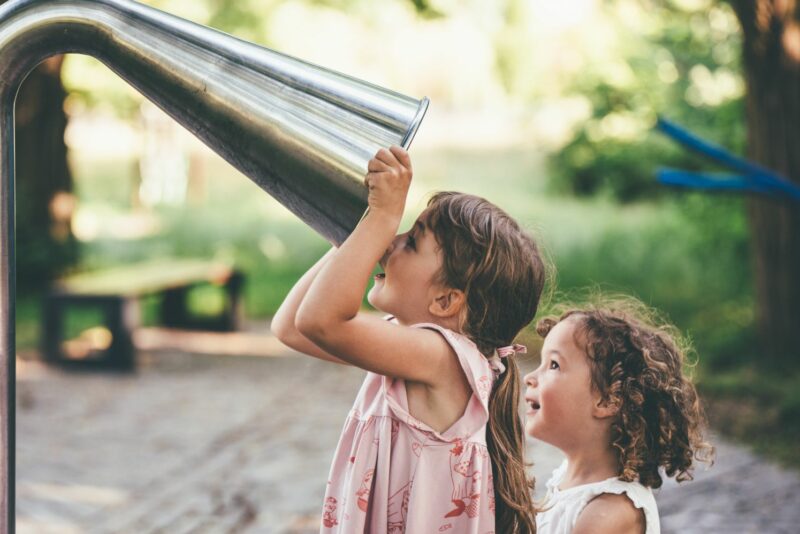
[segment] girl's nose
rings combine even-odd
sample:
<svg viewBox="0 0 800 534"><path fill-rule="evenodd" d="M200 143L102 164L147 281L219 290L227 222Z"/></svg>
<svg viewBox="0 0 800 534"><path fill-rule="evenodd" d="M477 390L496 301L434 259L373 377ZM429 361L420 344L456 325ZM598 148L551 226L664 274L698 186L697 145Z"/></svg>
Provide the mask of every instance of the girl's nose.
<svg viewBox="0 0 800 534"><path fill-rule="evenodd" d="M538 382L537 383L536 373L537 375L537 370L535 370L525 375L524 380L525 384L532 386L536 386Z"/></svg>
<svg viewBox="0 0 800 534"><path fill-rule="evenodd" d="M385 269L387 263L389 258L397 246L399 240L403 238L402 234L395 237L392 241L379 262L381 266Z"/></svg>

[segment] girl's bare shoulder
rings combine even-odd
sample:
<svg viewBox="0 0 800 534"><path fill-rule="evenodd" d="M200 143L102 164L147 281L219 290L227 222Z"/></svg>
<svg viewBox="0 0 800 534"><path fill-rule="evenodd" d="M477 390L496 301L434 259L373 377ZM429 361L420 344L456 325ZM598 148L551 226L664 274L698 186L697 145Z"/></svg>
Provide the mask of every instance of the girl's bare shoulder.
<svg viewBox="0 0 800 534"><path fill-rule="evenodd" d="M644 534L646 529L646 523L643 510L637 508L626 494L618 494L604 493L591 500L579 515L573 534Z"/></svg>

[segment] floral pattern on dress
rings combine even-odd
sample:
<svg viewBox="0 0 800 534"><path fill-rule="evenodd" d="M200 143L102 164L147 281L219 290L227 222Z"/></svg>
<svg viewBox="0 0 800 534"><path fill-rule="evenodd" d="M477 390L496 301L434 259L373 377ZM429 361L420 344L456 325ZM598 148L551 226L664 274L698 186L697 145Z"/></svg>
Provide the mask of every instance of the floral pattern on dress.
<svg viewBox="0 0 800 534"><path fill-rule="evenodd" d="M324 509L323 514L323 523L324 527L328 528L332 528L339 524L336 517L337 499L333 497L327 497L325 501Z"/></svg>
<svg viewBox="0 0 800 534"><path fill-rule="evenodd" d="M374 469L369 469L364 473L359 490L355 493L358 499L358 506L361 511L366 512L368 507L370 494L372 489L372 483L374 475Z"/></svg>
<svg viewBox="0 0 800 534"><path fill-rule="evenodd" d="M388 509L388 517L387 528L388 534L403 534L405 531L411 489L412 483L410 482L403 486L389 498Z"/></svg>
<svg viewBox="0 0 800 534"><path fill-rule="evenodd" d="M476 383L477 391L480 398L485 400L489 398L492 386L492 379L485 375L479 378Z"/></svg>
<svg viewBox="0 0 800 534"><path fill-rule="evenodd" d="M323 506L321 532L325 534L367 532L374 534L408 534L446 532L453 534L488 534L495 530L491 461L486 446L486 425L488 421L488 397L491 391L493 375L486 359L467 338L438 326L426 324L429 328L438 329L454 350L473 390L462 417L444 432L436 432L409 412L406 387L403 381L368 372L344 427L333 461Z"/></svg>
<svg viewBox="0 0 800 534"><path fill-rule="evenodd" d="M478 516L481 493L482 474L480 468L481 464L474 463L475 445L471 443L464 444L462 440L457 440L456 446L450 451L452 492L452 502L455 507L443 517L457 517L465 513L470 519Z"/></svg>
<svg viewBox="0 0 800 534"><path fill-rule="evenodd" d="M489 506L489 510L494 514L496 513L496 503L495 498L496 500L494 489L493 479L493 475L490 474L488 478L488 487L487 494Z"/></svg>

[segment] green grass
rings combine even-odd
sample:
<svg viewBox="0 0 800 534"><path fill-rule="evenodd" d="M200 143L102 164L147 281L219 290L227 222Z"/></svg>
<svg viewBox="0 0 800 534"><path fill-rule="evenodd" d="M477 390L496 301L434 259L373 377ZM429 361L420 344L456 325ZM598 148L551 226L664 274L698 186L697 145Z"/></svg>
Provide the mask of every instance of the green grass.
<svg viewBox="0 0 800 534"><path fill-rule="evenodd" d="M16 328L15 331L16 343L18 351L26 351L38 347L40 328L40 298L36 295L20 295L17 299L15 313Z"/></svg>

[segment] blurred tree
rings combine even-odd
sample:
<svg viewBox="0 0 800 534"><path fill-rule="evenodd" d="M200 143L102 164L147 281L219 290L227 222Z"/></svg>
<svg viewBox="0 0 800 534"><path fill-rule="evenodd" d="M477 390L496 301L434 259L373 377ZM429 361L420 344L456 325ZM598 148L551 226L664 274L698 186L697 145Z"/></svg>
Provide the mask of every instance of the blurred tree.
<svg viewBox="0 0 800 534"><path fill-rule="evenodd" d="M662 113L694 131L737 152L747 151L749 157L800 184L800 33L800 3L796 0L671 0L667 2L641 0L637 2L609 1L604 4L618 30L622 63L602 62L590 63L573 78L572 91L589 99L591 116L577 127L573 138L551 158L556 187L580 194L607 192L622 201L661 194L665 189L652 178L656 166L672 166L690 169L707 164L648 131L656 112ZM766 363L777 367L800 364L800 338L794 334L800 320L800 206L792 201L755 197L749 200L748 212L761 353ZM706 217L721 215L710 207L722 201L716 196L693 214L701 231ZM743 233L715 225L718 240L747 240ZM621 22L638 5L639 25L626 25ZM619 76L628 69L636 75ZM739 215L730 213L732 222Z"/></svg>
<svg viewBox="0 0 800 534"><path fill-rule="evenodd" d="M800 4L797 0L730 0L741 23L744 36L743 53L744 67L747 83L746 110L748 155L752 159L800 184ZM757 320L765 359L776 367L800 366L800 338L797 331L800 324L800 202L753 197L749 204L752 245L755 257L755 275L758 310Z"/></svg>
<svg viewBox="0 0 800 534"><path fill-rule="evenodd" d="M705 163L652 130L657 114L662 114L735 151L743 149L744 135L742 100L743 87L738 56L741 38L735 15L729 6L709 0L679 1L638 0L637 2L613 1L604 3L605 24L614 28L615 42L607 56L593 57L589 50L580 70L574 73L566 91L586 98L591 109L589 118L580 122L571 140L551 157L551 172L554 188L582 195L607 193L622 202L661 195L666 191L653 177L659 165L693 169Z"/></svg>
<svg viewBox="0 0 800 534"><path fill-rule="evenodd" d="M72 179L67 162L67 152L64 135L67 120L63 107L66 94L61 82L60 75L63 56L56 56L48 59L34 69L23 83L17 96L15 113L16 121L15 137L16 163L16 201L17 285L21 291L36 288L76 262L77 249L70 222L73 208Z"/></svg>

